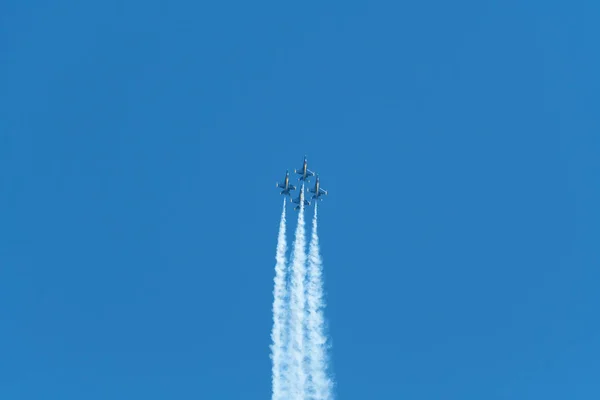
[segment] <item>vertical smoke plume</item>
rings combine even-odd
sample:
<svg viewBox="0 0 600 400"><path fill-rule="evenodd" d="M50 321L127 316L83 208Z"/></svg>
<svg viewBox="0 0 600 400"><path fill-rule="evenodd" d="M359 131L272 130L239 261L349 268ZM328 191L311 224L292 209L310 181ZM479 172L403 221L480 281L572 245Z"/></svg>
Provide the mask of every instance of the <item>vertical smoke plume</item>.
<svg viewBox="0 0 600 400"><path fill-rule="evenodd" d="M286 218L285 214L286 208L286 200L284 199L279 229L277 246L274 285L273 296L274 294L273 309L273 324L271 336L272 341L271 348L272 370L272 400L284 400L288 398L289 382L286 372L286 347L285 343L286 319L286 259L285 255L287 250L286 235Z"/></svg>
<svg viewBox="0 0 600 400"><path fill-rule="evenodd" d="M304 341L305 331L304 327L305 321L305 304L306 252L304 209L304 185L302 185L300 193L299 212L292 258L291 294L290 299L290 364L289 368L290 374L290 383L291 389L289 399L305 400L308 398L306 384L306 373L304 370Z"/></svg>
<svg viewBox="0 0 600 400"><path fill-rule="evenodd" d="M327 340L324 328L324 308L322 270L322 262L320 254L318 233L317 230L317 203L315 200L315 206L312 224L312 233L309 247L307 300L308 308L308 342L306 346L308 355L309 377L309 388L310 398L316 400L330 400L332 397L331 391L332 384L327 371L327 356L326 352Z"/></svg>

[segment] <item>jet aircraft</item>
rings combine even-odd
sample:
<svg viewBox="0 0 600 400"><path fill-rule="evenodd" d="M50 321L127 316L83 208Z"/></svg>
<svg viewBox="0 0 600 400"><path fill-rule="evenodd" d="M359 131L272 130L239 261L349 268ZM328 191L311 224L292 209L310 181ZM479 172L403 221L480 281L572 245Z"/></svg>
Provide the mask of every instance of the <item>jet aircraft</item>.
<svg viewBox="0 0 600 400"><path fill-rule="evenodd" d="M314 176L314 172L310 171L307 167L307 158L305 154L303 165L301 169L295 169L294 172L302 176L298 179L300 180L307 181L309 177Z"/></svg>
<svg viewBox="0 0 600 400"><path fill-rule="evenodd" d="M286 175L283 183L276 183L276 187L283 189L280 194L290 195L291 197L290 190L296 190L295 186L290 184L289 181L289 171L286 171Z"/></svg>
<svg viewBox="0 0 600 400"><path fill-rule="evenodd" d="M324 194L327 195L327 191L321 188L320 186L319 177L317 173L316 178L316 180L314 189L307 189L308 192L315 194L311 197L314 199L321 200L323 199L320 196Z"/></svg>
<svg viewBox="0 0 600 400"><path fill-rule="evenodd" d="M293 203L297 203L299 205L295 207L294 210L299 210L300 208L300 203L301 197L299 194L298 198L292 200ZM308 200L304 199L303 202L304 202L304 206L310 206L310 202Z"/></svg>

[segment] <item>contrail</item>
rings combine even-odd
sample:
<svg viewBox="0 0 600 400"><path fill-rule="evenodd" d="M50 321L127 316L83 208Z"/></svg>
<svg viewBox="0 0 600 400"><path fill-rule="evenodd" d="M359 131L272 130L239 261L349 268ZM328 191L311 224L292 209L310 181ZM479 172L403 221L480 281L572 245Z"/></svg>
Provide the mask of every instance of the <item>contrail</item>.
<svg viewBox="0 0 600 400"><path fill-rule="evenodd" d="M307 400L306 375L304 368L305 364L304 360L305 312L305 298L306 258L305 224L304 217L304 183L300 192L299 212L292 258L291 294L290 299L290 381L291 389L289 399Z"/></svg>
<svg viewBox="0 0 600 400"><path fill-rule="evenodd" d="M276 254L276 259L274 285L273 296L274 294L273 307L273 324L271 336L272 341L271 348L272 370L272 400L284 400L288 398L289 382L286 369L286 352L285 335L287 319L286 300L286 259L285 255L287 250L286 235L286 200L284 199L279 229Z"/></svg>
<svg viewBox="0 0 600 400"><path fill-rule="evenodd" d="M332 383L327 371L327 356L326 352L327 340L324 328L324 308L322 270L322 262L320 254L318 233L317 230L317 202L315 199L315 206L312 224L312 233L309 247L307 300L308 306L308 342L306 347L308 355L309 377L309 388L310 398L316 400L330 400L332 397Z"/></svg>

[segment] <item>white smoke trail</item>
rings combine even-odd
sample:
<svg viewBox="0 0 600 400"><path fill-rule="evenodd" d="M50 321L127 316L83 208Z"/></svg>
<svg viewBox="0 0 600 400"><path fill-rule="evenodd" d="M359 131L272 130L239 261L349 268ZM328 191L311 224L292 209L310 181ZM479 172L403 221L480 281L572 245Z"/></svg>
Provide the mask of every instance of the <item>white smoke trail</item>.
<svg viewBox="0 0 600 400"><path fill-rule="evenodd" d="M327 340L324 327L324 310L325 304L323 298L322 263L319 246L319 241L317 229L317 201L315 201L315 206L312 224L312 231L311 240L309 245L307 298L308 308L308 342L306 348L308 353L309 377L309 382L311 399L318 400L330 400L332 397L332 383L327 371L327 356L326 352Z"/></svg>
<svg viewBox="0 0 600 400"><path fill-rule="evenodd" d="M271 336L272 341L271 348L272 370L272 400L284 400L288 398L289 382L286 372L286 352L285 335L287 319L286 300L286 259L285 255L287 250L286 234L286 201L284 198L278 236L274 284L273 317L273 324Z"/></svg>
<svg viewBox="0 0 600 400"><path fill-rule="evenodd" d="M290 374L290 387L291 387L289 399L294 400L307 400L306 376L304 359L305 313L305 304L306 252L304 212L304 185L302 185L300 194L299 213L292 258L291 294L290 299L290 364L289 368Z"/></svg>

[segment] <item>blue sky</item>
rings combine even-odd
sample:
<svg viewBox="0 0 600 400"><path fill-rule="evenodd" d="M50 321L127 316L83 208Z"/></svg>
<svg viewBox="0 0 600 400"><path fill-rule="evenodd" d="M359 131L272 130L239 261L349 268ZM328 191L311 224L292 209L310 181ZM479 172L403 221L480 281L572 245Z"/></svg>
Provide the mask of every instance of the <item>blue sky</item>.
<svg viewBox="0 0 600 400"><path fill-rule="evenodd" d="M320 207L320 235L325 271L332 362L338 399L591 399L600 397L599 251L600 225L599 27L597 2L520 1L328 2L144 2L8 1L0 3L0 395L1 399L264 399L270 397L270 340L273 267L281 198L274 186L286 170L300 166L304 153L329 194Z"/></svg>

